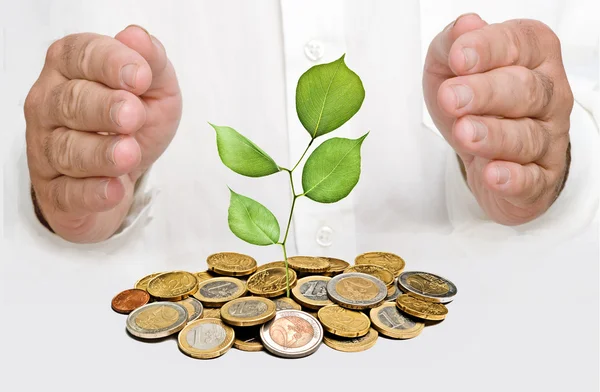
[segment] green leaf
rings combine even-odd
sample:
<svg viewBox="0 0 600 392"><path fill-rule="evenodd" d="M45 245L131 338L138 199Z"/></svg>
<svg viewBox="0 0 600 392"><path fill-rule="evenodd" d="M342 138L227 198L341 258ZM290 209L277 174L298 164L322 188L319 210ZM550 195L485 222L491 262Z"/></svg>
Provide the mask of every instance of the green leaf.
<svg viewBox="0 0 600 392"><path fill-rule="evenodd" d="M224 126L218 126L208 123L216 130L217 146L219 155L223 163L230 169L239 174L251 177L258 177L267 176L277 172L281 169L270 156L251 141L230 127Z"/></svg>
<svg viewBox="0 0 600 392"><path fill-rule="evenodd" d="M302 183L305 196L315 201L323 203L331 203L339 201L348 195L359 181L361 167L361 161L360 148L368 133L357 139L333 138L326 141L316 148L307 160L302 173Z"/></svg>
<svg viewBox="0 0 600 392"><path fill-rule="evenodd" d="M230 189L231 194L230 205L228 211L228 221L231 231L239 238L249 243L256 245L272 245L278 242L280 234L280 227L275 217L266 207L252 199L236 193Z"/></svg>
<svg viewBox="0 0 600 392"><path fill-rule="evenodd" d="M365 93L362 82L358 75L348 68L344 61L344 56L333 62L312 67L300 77L296 92L296 108L300 121L313 139L317 137L328 133L338 128L351 118L360 108L364 99Z"/></svg>

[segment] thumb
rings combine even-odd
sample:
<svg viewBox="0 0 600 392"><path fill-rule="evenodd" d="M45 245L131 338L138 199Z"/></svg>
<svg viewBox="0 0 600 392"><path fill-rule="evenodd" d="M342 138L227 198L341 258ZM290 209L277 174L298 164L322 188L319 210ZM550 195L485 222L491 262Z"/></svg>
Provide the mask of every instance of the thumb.
<svg viewBox="0 0 600 392"><path fill-rule="evenodd" d="M455 76L449 65L448 58L451 46L457 38L468 32L479 29L487 25L478 15L470 13L461 15L436 36L430 44L425 62L423 76L423 92L426 105L433 121L442 134L451 145L453 144L450 132L455 119L449 116L440 109L437 103L437 95L440 85L446 80Z"/></svg>
<svg viewBox="0 0 600 392"><path fill-rule="evenodd" d="M471 13L462 15L443 29L433 40L429 47L425 63L425 72L431 73L437 75L447 78L456 76L449 66L448 56L452 45L457 38L468 32L479 29L487 25L477 14Z"/></svg>
<svg viewBox="0 0 600 392"><path fill-rule="evenodd" d="M179 94L179 89L177 79L172 65L168 59L165 48L159 40L142 27L135 25L130 25L116 35L115 39L121 42L141 55L147 61L151 68L152 72L152 83L149 88L143 95L143 97L161 98L165 96Z"/></svg>

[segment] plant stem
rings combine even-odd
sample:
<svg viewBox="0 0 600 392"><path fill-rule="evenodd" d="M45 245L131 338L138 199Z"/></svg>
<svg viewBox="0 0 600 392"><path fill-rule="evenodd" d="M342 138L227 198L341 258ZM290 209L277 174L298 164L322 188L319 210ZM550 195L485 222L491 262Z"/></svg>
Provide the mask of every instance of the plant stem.
<svg viewBox="0 0 600 392"><path fill-rule="evenodd" d="M286 271L286 291L287 297L290 297L289 274L289 269L287 257L286 245L288 237L292 219L294 209L296 201L298 197L295 193L292 174L292 170L282 169L288 172L289 176L290 182L293 198L286 229L283 240L281 243L283 251Z"/></svg>
<svg viewBox="0 0 600 392"><path fill-rule="evenodd" d="M287 297L290 297L289 272L289 267L288 263L286 245L296 201L300 197L304 195L304 194L297 195L295 192L292 173L298 166L301 162L308 151L314 140L312 138L307 147L303 153L298 161L291 170L286 168L280 167L281 170L288 172L293 199L290 210L288 221L283 240L280 244L283 250L285 267L286 273L286 293Z"/></svg>
<svg viewBox="0 0 600 392"><path fill-rule="evenodd" d="M290 172L290 176L291 176L291 172L293 172L301 162L311 146L314 140L314 137L309 143L307 147L296 164L291 170Z"/></svg>

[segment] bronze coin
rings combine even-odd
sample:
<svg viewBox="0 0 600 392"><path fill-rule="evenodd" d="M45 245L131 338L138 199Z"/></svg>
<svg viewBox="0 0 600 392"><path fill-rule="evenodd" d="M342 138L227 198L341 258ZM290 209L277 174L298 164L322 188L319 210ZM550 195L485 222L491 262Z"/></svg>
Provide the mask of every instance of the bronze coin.
<svg viewBox="0 0 600 392"><path fill-rule="evenodd" d="M146 304L150 301L150 296L147 291L140 289L129 289L119 293L112 299L111 304L112 309L116 312L124 314L128 314L134 310Z"/></svg>

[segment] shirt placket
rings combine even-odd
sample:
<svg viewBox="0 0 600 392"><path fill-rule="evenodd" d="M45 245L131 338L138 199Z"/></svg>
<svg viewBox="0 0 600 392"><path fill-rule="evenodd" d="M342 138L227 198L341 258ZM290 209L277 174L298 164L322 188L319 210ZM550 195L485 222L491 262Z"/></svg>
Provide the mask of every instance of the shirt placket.
<svg viewBox="0 0 600 392"><path fill-rule="evenodd" d="M285 64L287 125L289 156L289 168L294 167L310 140L309 133L304 129L297 116L295 96L298 78L311 67L320 64L332 62L346 53L344 10L346 6L342 0L325 2L316 0L298 1L289 1L281 0L281 11ZM347 257L355 254L356 247L354 213L354 205L351 195L336 204L320 204L303 197L298 200L291 228L294 239L290 244L290 254L298 254ZM302 192L301 175L302 163L294 173L294 184L297 194ZM332 135L325 135L316 140L314 145L319 145ZM304 160L308 157L315 147L311 147ZM352 127L350 121L342 127Z"/></svg>

